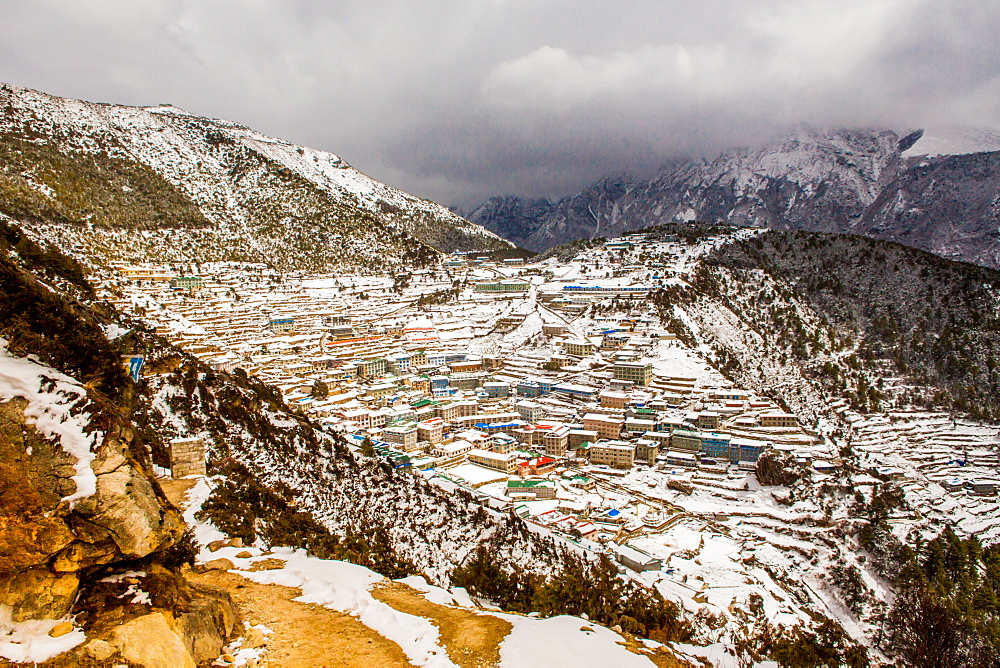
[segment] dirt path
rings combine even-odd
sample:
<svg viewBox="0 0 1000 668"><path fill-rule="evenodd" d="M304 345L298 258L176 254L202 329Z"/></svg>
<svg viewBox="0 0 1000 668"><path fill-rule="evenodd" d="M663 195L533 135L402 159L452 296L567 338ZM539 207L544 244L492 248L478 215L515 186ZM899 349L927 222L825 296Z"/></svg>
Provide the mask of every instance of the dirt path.
<svg viewBox="0 0 1000 668"><path fill-rule="evenodd" d="M640 640L632 636L625 635L622 642L618 643L629 651L649 659L658 668L694 668L691 663L678 658L668 649L661 647L655 650L651 650L644 645Z"/></svg>
<svg viewBox="0 0 1000 668"><path fill-rule="evenodd" d="M254 624L262 623L271 629L264 658L269 668L392 668L411 665L400 647L353 617L318 605L293 601L301 593L298 589L271 584L256 583L236 573L223 571L210 571L201 575L188 574L190 580L226 589L232 596L244 620ZM373 597L399 611L428 619L438 628L442 645L451 661L462 668L494 668L500 665L500 645L514 627L506 620L467 609L436 604L429 601L417 590L403 583L386 580L372 588ZM621 644L631 651L644 656L659 668L677 668L689 665L666 651L651 652L627 635ZM160 478L159 482L168 498L179 507L183 507L187 491L195 484L195 480L173 480Z"/></svg>
<svg viewBox="0 0 1000 668"><path fill-rule="evenodd" d="M191 478L176 480L170 478L158 477L156 479L167 498L177 507L183 509L186 505L186 493L195 486L197 480Z"/></svg>
<svg viewBox="0 0 1000 668"><path fill-rule="evenodd" d="M211 571L203 574L188 573L187 578L194 582L212 585L227 590L240 610L241 617L252 624L262 623L273 632L267 637L267 649L264 658L269 668L370 668L376 666L390 668L411 666L401 648L351 616L321 606L293 601L302 593L298 589L276 585L256 583L238 574L224 571ZM184 507L186 493L196 484L197 480L158 478L165 495L178 507Z"/></svg>
<svg viewBox="0 0 1000 668"><path fill-rule="evenodd" d="M411 665L399 646L380 635L352 616L316 605L293 601L301 592L297 589L277 585L256 583L237 574L223 571L212 571L201 575L189 575L190 580L224 588L229 591L237 605L244 620L254 624L262 623L271 629L264 658L270 668L393 668Z"/></svg>
<svg viewBox="0 0 1000 668"><path fill-rule="evenodd" d="M439 630L441 644L445 647L451 661L462 668L491 668L500 664L500 644L512 629L512 624L502 619L488 615L478 614L473 611L445 606L429 602L415 589L403 583L387 581L371 589L373 597L399 611L423 617L430 620Z"/></svg>

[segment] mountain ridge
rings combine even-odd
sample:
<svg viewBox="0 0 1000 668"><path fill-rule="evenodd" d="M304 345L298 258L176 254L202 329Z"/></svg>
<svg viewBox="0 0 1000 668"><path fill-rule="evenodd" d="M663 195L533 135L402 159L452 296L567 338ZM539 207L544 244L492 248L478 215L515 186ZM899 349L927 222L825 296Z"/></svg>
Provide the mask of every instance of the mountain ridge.
<svg viewBox="0 0 1000 668"><path fill-rule="evenodd" d="M857 233L911 245L948 257L993 267L1000 267L1000 236L996 222L1000 213L1000 153L985 151L940 155L922 153L923 130L901 135L889 130L819 130L801 127L762 148L729 151L711 159L675 160L666 163L653 178L641 180L610 176L574 195L547 204L531 199L530 216L518 213L526 207L512 197L492 198L468 210L468 218L531 250L541 250L579 238L611 237L653 225L686 221L792 230ZM937 196L942 189L948 194L946 202Z"/></svg>
<svg viewBox="0 0 1000 668"><path fill-rule="evenodd" d="M114 261L198 261L219 260L264 261L284 269L322 269L383 263L423 261L441 251L499 249L510 243L433 203L381 184L351 167L338 156L264 135L236 122L200 117L172 106L132 107L60 98L29 89L0 84L0 142L9 162L0 173L0 211L13 218L47 225L41 232L66 247L83 246L93 255ZM122 212L136 211L139 218L161 208L183 212L165 225L158 218L130 222L103 215L109 200ZM113 191L94 184L108 174L118 177ZM59 168L41 172L34 166L49 160ZM143 234L135 228L169 230L161 235ZM18 162L26 147L38 155ZM62 208L63 216L47 215L53 208Z"/></svg>

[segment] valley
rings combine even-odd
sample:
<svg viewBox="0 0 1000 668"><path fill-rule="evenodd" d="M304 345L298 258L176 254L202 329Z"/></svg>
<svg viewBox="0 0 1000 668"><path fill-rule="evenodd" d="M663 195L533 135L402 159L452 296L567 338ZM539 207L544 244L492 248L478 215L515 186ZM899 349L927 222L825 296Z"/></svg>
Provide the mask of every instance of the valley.
<svg viewBox="0 0 1000 668"><path fill-rule="evenodd" d="M1000 533L996 427L904 405L864 413L803 375L776 350L756 350L752 366L769 370L740 386L719 370L719 344L733 335L708 295L677 299L665 314L653 293L691 287L703 262L721 247L760 235L760 231L711 233L694 244L643 233L591 245L568 260L496 260L474 253L446 257L440 266L393 276L371 274L285 275L260 265L206 264L195 277L188 266L119 266L103 273L99 293L220 373L239 369L278 388L287 404L346 440L358 455L378 457L453 494L463 490L485 508L522 517L531 529L586 553L609 555L626 576L655 588L695 619L699 645L680 649L727 665L736 659L740 628L810 626L818 616L837 620L855 642L871 646L893 601L892 589L856 534L869 520L865 506L889 489L899 493L884 522L900 543L933 539L943 526L992 544ZM794 373L798 380L782 386L768 376ZM842 573L858 573L848 586Z"/></svg>
<svg viewBox="0 0 1000 668"><path fill-rule="evenodd" d="M0 91L0 662L48 666L500 666L995 665L1000 654L1000 276L997 270L995 135L898 134L887 130L797 130L767 147L730 152L713 161L673 161L649 182L613 178L558 202L496 197L463 217L374 180L335 156L168 105L137 107L82 102L5 84Z"/></svg>

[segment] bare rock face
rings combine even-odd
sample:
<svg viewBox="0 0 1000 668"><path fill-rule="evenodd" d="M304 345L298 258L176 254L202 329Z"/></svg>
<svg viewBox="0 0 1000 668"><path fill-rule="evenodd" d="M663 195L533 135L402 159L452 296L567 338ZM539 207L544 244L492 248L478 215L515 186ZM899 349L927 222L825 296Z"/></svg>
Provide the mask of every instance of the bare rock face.
<svg viewBox="0 0 1000 668"><path fill-rule="evenodd" d="M168 618L162 613L157 612L134 619L116 628L113 633L111 642L128 662L146 668L196 668L196 663Z"/></svg>
<svg viewBox="0 0 1000 668"><path fill-rule="evenodd" d="M97 478L97 493L72 507L61 500L75 491L73 477L75 459L42 435L24 418L25 401L16 399L0 404L0 603L12 606L14 620L62 617L69 612L80 584L79 571L95 566L144 557L176 543L183 533L183 523L177 512L162 501L154 489L152 481L137 463L127 457L122 433L106 433L92 466Z"/></svg>
<svg viewBox="0 0 1000 668"><path fill-rule="evenodd" d="M176 542L183 530L183 522L174 510L168 510L154 490L152 482L146 474L129 463L124 454L121 443L113 441L105 444L94 463L93 467L97 477L97 495L80 503L76 511L85 517L92 525L103 529L123 556L129 558L143 557Z"/></svg>
<svg viewBox="0 0 1000 668"><path fill-rule="evenodd" d="M177 625L185 645L196 662L200 663L214 659L220 655L230 635L238 628L239 616L235 605L227 593L199 586L194 586L196 594L177 618Z"/></svg>
<svg viewBox="0 0 1000 668"><path fill-rule="evenodd" d="M686 495L690 495L693 493L694 489L693 485L680 480L670 479L667 485L669 489L681 492Z"/></svg>
<svg viewBox="0 0 1000 668"><path fill-rule="evenodd" d="M79 578L75 573L59 574L44 568L29 568L4 578L0 583L0 602L12 607L12 616L15 621L22 621L28 619L58 618L68 613L75 599L79 586Z"/></svg>
<svg viewBox="0 0 1000 668"><path fill-rule="evenodd" d="M228 592L210 586L190 583L180 574L157 564L144 567L141 575L124 578L105 578L84 587L78 606L88 612L84 628L89 638L107 641L129 662L144 666L166 665L159 661L175 660L177 665L204 665L218 657L233 634L241 629L238 611ZM149 634L163 633L169 651L164 655L134 645L150 642ZM130 602L137 592L142 592L142 604ZM88 652L85 646L78 651Z"/></svg>

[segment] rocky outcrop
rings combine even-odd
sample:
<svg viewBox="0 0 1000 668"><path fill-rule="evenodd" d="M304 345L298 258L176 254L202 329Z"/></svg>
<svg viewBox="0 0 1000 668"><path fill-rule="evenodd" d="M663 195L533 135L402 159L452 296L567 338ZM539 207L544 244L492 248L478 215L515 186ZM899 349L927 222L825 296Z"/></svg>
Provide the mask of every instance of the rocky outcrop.
<svg viewBox="0 0 1000 668"><path fill-rule="evenodd" d="M84 626L89 638L105 641L119 654L131 663L147 667L164 666L203 665L212 661L220 655L231 637L241 629L237 608L227 592L210 586L191 583L181 574L156 563L130 575L103 578L86 586L78 606L86 611ZM85 654L88 650L85 645L76 652Z"/></svg>
<svg viewBox="0 0 1000 668"><path fill-rule="evenodd" d="M68 613L78 590L82 573L101 565L144 557L175 544L183 533L183 520L159 497L149 476L127 457L121 434L106 434L91 465L97 478L96 493L71 507L61 499L75 492L73 480L75 458L61 449L57 443L43 437L24 416L25 401L16 399L0 404L0 548L0 603L11 606L14 620L58 618Z"/></svg>
<svg viewBox="0 0 1000 668"><path fill-rule="evenodd" d="M130 621L116 628L112 635L112 645L118 649L127 661L148 668L195 668L196 664L179 636L166 616L161 613L153 613Z"/></svg>
<svg viewBox="0 0 1000 668"><path fill-rule="evenodd" d="M144 466L130 457L127 445L131 435L127 427L110 427L103 436L91 466L96 476L96 493L71 505L63 499L74 492L75 459L51 439L46 439L23 413L28 402L17 398L0 404L0 604L10 606L13 621L60 618L72 614L85 631L88 641L54 660L53 666L104 665L109 661L152 668L207 665L220 655L231 636L240 630L238 612L227 592L187 582L182 573L185 526L177 510L167 501Z"/></svg>

